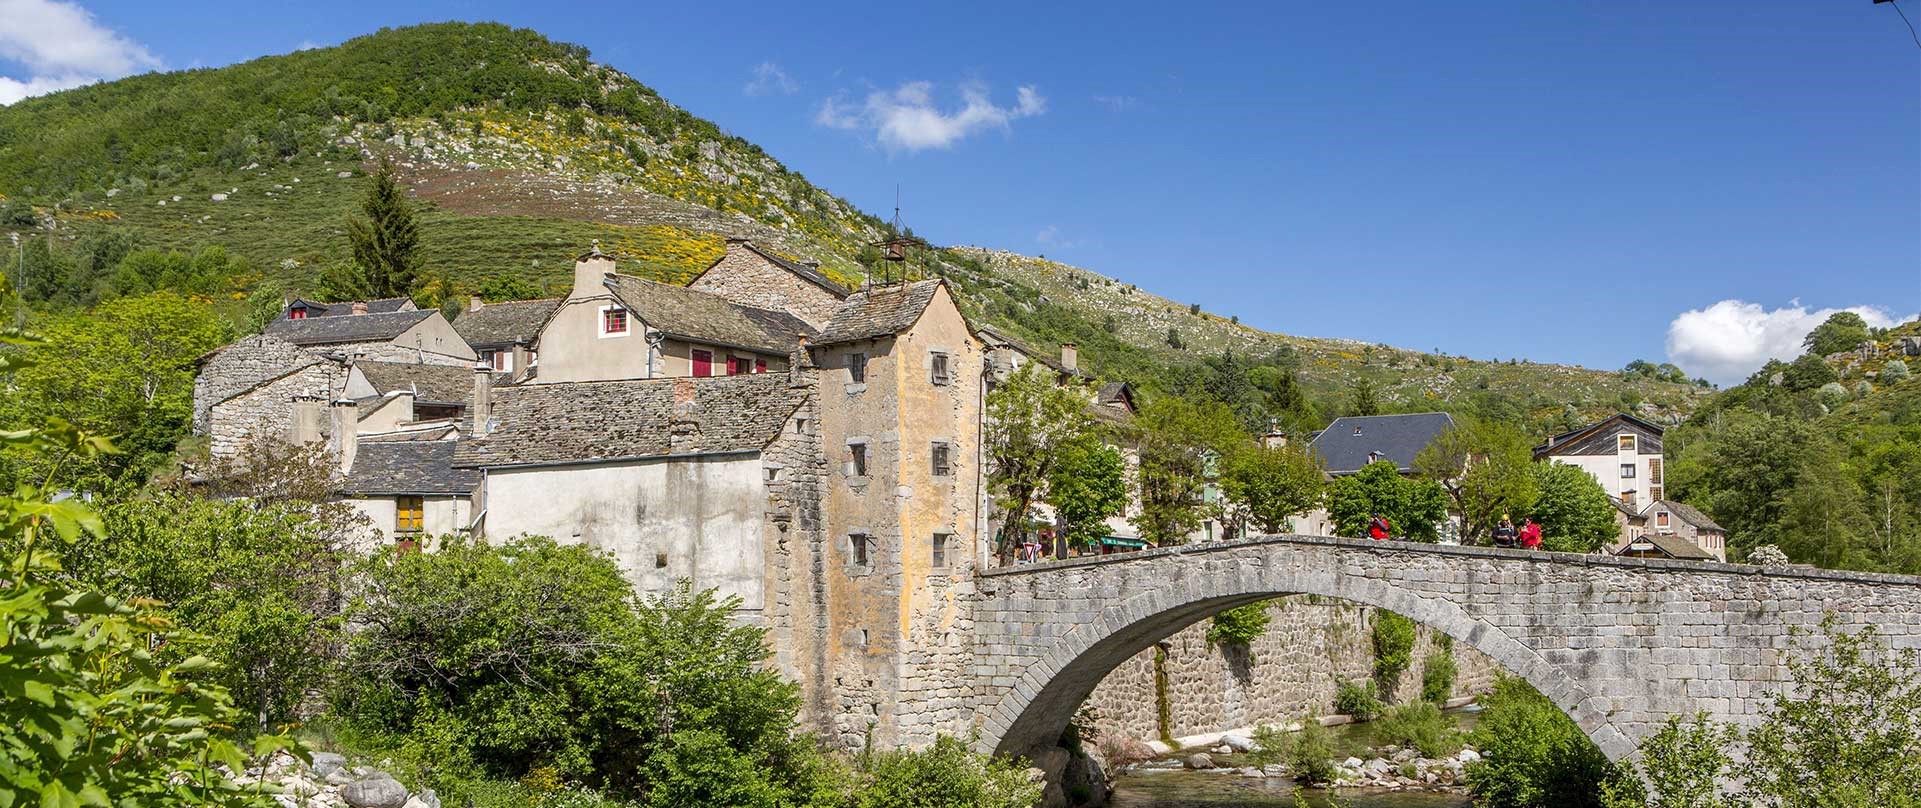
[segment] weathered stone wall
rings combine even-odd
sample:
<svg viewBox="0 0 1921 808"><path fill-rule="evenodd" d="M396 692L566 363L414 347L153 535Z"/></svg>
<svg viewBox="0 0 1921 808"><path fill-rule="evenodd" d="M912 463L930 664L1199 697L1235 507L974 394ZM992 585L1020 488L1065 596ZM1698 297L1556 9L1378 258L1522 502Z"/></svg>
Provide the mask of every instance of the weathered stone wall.
<svg viewBox="0 0 1921 808"><path fill-rule="evenodd" d="M1108 671L1180 629L1216 612L1286 593L1314 594L1392 610L1452 636L1538 688L1612 758L1625 757L1669 716L1703 711L1713 720L1749 723L1790 678L1785 663L1797 642L1793 632L1813 630L1830 614L1844 631L1872 626L1896 649L1921 648L1921 578L1864 573L1579 555L1283 535L1160 549L1116 557L1052 562L984 572L975 613L976 690L983 748L1020 752L1048 744Z"/></svg>
<svg viewBox="0 0 1921 808"><path fill-rule="evenodd" d="M346 370L344 365L331 361L320 361L222 401L211 408L209 415L210 450L213 456L223 458L234 457L256 439L291 440L295 397L318 397L325 401L332 400L345 384ZM331 418L320 418L321 438L331 438Z"/></svg>
<svg viewBox="0 0 1921 808"><path fill-rule="evenodd" d="M1270 626L1246 651L1218 646L1205 639L1211 620L1201 620L1127 660L1101 681L1085 703L1098 715L1097 726L1106 734L1147 740L1203 734L1262 724L1282 724L1308 714L1332 716L1335 691L1339 682L1372 679L1375 660L1371 642L1375 608L1310 596L1288 596L1269 603ZM1498 667L1486 656L1459 642L1451 649L1457 665L1454 695L1471 695L1486 691ZM1411 668L1383 698L1397 704L1418 699L1425 662L1437 645L1435 632L1422 626L1413 651ZM1161 694L1156 682L1157 666L1165 677L1169 726L1161 727ZM1157 649L1166 656L1157 664Z"/></svg>
<svg viewBox="0 0 1921 808"><path fill-rule="evenodd" d="M210 413L215 404L297 368L302 364L321 361L318 357L284 340L263 334L256 334L241 339L221 349L206 361L196 377L194 390L193 429L196 434L208 434Z"/></svg>
<svg viewBox="0 0 1921 808"><path fill-rule="evenodd" d="M420 349L409 344L401 344L397 342L366 342L314 347L327 353L343 356L351 356L370 361L429 364L462 367L472 367L475 357ZM400 339L411 339L406 334Z"/></svg>
<svg viewBox="0 0 1921 808"><path fill-rule="evenodd" d="M692 288L714 293L739 304L762 309L788 312L817 329L824 328L844 296L836 296L818 285L780 267L736 241L728 245L725 255L714 265L688 285Z"/></svg>
<svg viewBox="0 0 1921 808"><path fill-rule="evenodd" d="M810 367L800 367L790 372L793 383L811 391L763 454L763 465L772 475L766 485L767 625L777 667L800 685L802 704L800 719L803 725L824 736L834 728L833 691L828 662L827 551L821 507L822 488L828 476L827 460L821 449L817 372Z"/></svg>

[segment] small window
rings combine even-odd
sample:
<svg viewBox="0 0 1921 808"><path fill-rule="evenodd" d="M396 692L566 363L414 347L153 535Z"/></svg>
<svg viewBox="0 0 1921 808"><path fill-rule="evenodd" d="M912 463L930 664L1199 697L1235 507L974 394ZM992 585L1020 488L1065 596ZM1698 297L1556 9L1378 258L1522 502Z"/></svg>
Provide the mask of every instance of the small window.
<svg viewBox="0 0 1921 808"><path fill-rule="evenodd" d="M1670 525L1668 512L1664 511L1656 514L1656 521L1657 527L1666 528Z"/></svg>
<svg viewBox="0 0 1921 808"><path fill-rule="evenodd" d="M937 569L946 568L946 553L949 534L943 533L936 533L932 535L931 556L932 566Z"/></svg>
<svg viewBox="0 0 1921 808"><path fill-rule="evenodd" d="M802 417L797 417L794 421L794 429L797 434L808 434L810 424L809 419Z"/></svg>
<svg viewBox="0 0 1921 808"><path fill-rule="evenodd" d="M727 369L728 375L743 375L748 374L751 366L749 359L745 357L733 356L729 356Z"/></svg>
<svg viewBox="0 0 1921 808"><path fill-rule="evenodd" d="M396 532L419 532L423 530L424 524L424 505L423 498L418 496L402 496L396 498Z"/></svg>
<svg viewBox="0 0 1921 808"><path fill-rule="evenodd" d="M692 369L690 374L695 377L711 377L713 373L713 355L710 351L695 349L690 352Z"/></svg>
<svg viewBox="0 0 1921 808"><path fill-rule="evenodd" d="M1618 447L1621 452L1634 452L1637 448L1637 441L1636 436L1625 434L1618 436Z"/></svg>
<svg viewBox="0 0 1921 808"><path fill-rule="evenodd" d="M779 481L780 468L776 467L766 467L764 470L764 478L766 483L774 483Z"/></svg>
<svg viewBox="0 0 1921 808"><path fill-rule="evenodd" d="M867 356L863 353L855 352L847 355L847 366L852 383L864 383L866 379Z"/></svg>
<svg viewBox="0 0 1921 808"><path fill-rule="evenodd" d="M932 476L941 477L952 475L950 456L951 452L950 444L943 442L934 442L931 447L930 464Z"/></svg>
<svg viewBox="0 0 1921 808"><path fill-rule="evenodd" d="M306 319L308 315L308 310L304 307L296 307L289 310L288 315L288 319L298 320L299 319Z"/></svg>
<svg viewBox="0 0 1921 808"><path fill-rule="evenodd" d="M1363 433L1362 427L1356 426L1353 430L1353 437L1361 437Z"/></svg>
<svg viewBox="0 0 1921 808"><path fill-rule="evenodd" d="M930 357L930 383L937 385L946 385L950 383L949 360L948 354L941 352L931 352Z"/></svg>
<svg viewBox="0 0 1921 808"><path fill-rule="evenodd" d="M655 569L663 569L667 567L667 562L668 558L666 552L663 551L655 553L654 562Z"/></svg>
<svg viewBox="0 0 1921 808"><path fill-rule="evenodd" d="M1636 465L1631 463L1620 464L1620 475L1623 479L1636 478Z"/></svg>
<svg viewBox="0 0 1921 808"><path fill-rule="evenodd" d="M512 372L512 352L500 350L482 350L479 355L480 361L486 363L494 372Z"/></svg>
<svg viewBox="0 0 1921 808"><path fill-rule="evenodd" d="M1654 485L1650 487L1650 500L1653 501L1664 499L1664 492L1662 487L1658 485Z"/></svg>
<svg viewBox="0 0 1921 808"><path fill-rule="evenodd" d="M850 547L853 557L854 564L865 567L869 562L869 549L870 537L865 534L851 534L850 539Z"/></svg>
<svg viewBox="0 0 1921 808"><path fill-rule="evenodd" d="M863 443L851 443L849 445L851 464L851 476L858 477L868 477L868 467L867 446Z"/></svg>
<svg viewBox="0 0 1921 808"><path fill-rule="evenodd" d="M602 336L623 335L628 333L629 324L627 310L616 305L601 309L601 332Z"/></svg>
<svg viewBox="0 0 1921 808"><path fill-rule="evenodd" d="M1636 504L1635 492L1632 490L1622 491L1621 499L1624 506L1631 510L1635 510Z"/></svg>

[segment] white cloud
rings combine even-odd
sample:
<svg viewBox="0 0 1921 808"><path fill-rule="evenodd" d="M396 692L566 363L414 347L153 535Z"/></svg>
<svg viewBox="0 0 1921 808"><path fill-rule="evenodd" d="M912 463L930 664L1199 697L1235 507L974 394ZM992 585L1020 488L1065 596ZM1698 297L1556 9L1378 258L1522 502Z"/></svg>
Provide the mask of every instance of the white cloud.
<svg viewBox="0 0 1921 808"><path fill-rule="evenodd" d="M1133 96L1121 95L1097 95L1092 97L1093 101L1113 112L1124 112L1138 107L1141 100Z"/></svg>
<svg viewBox="0 0 1921 808"><path fill-rule="evenodd" d="M1770 310L1760 304L1729 298L1706 307L1681 313L1669 325L1666 343L1669 360L1690 374L1724 385L1740 383L1771 359L1790 360L1802 354L1802 343L1807 334L1833 314L1843 310L1859 313L1870 326L1889 327L1916 317L1897 317L1878 307L1864 306L1810 310L1795 299L1788 306Z"/></svg>
<svg viewBox="0 0 1921 808"><path fill-rule="evenodd" d="M0 59L23 65L30 74L24 79L0 76L0 106L25 98L159 67L161 62L143 46L101 26L90 12L76 4L57 0L0 0Z"/></svg>
<svg viewBox="0 0 1921 808"><path fill-rule="evenodd" d="M870 131L887 151L919 151L931 148L947 148L974 133L988 129L1008 130L1012 121L1045 113L1047 100L1032 86L1018 86L1014 105L1002 108L991 101L986 86L971 82L959 85L960 108L945 112L935 104L932 82L908 82L891 91L875 90L858 106L838 95L823 101L815 116L816 123L833 128Z"/></svg>
<svg viewBox="0 0 1921 808"><path fill-rule="evenodd" d="M1057 249L1070 249L1080 244L1079 240L1068 238L1062 234L1058 226L1050 223L1040 230L1034 237L1035 242L1042 246Z"/></svg>
<svg viewBox="0 0 1921 808"><path fill-rule="evenodd" d="M744 86L743 92L750 96L760 96L775 93L786 95L791 95L799 90L799 84L776 63L769 61L757 65L753 71L754 78Z"/></svg>

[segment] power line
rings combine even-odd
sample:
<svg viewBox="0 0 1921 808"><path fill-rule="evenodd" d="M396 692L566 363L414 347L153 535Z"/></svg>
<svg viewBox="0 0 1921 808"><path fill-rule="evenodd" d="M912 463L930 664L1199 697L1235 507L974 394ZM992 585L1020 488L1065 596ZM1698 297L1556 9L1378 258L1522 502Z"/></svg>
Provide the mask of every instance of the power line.
<svg viewBox="0 0 1921 808"><path fill-rule="evenodd" d="M1918 34L1912 22L1908 19L1896 0L1888 0L1888 4L1894 9L1908 27L1917 47L1921 49L1921 34Z"/></svg>

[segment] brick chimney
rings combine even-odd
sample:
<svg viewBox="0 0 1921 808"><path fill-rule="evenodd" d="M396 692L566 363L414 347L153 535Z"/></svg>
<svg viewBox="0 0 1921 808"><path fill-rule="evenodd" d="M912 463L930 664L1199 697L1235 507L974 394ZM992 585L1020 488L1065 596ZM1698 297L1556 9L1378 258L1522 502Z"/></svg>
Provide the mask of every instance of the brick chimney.
<svg viewBox="0 0 1921 808"><path fill-rule="evenodd" d="M333 435L333 448L339 460L341 473L349 472L357 454L358 436L357 432L358 412L356 402L350 399L335 399L331 404Z"/></svg>
<svg viewBox="0 0 1921 808"><path fill-rule="evenodd" d="M1077 343L1061 343L1060 354L1060 364L1063 369L1070 373L1078 371L1078 352Z"/></svg>
<svg viewBox="0 0 1921 808"><path fill-rule="evenodd" d="M492 368L484 362L477 362L473 367L473 391L470 412L472 416L472 433L476 436L486 435L492 431L491 420Z"/></svg>
<svg viewBox="0 0 1921 808"><path fill-rule="evenodd" d="M356 315L364 315L368 313L368 304L364 301L353 301L351 309L351 314Z"/></svg>
<svg viewBox="0 0 1921 808"><path fill-rule="evenodd" d="M570 299L581 299L599 296L606 294L603 280L615 272L615 260L601 251L597 240L589 252L578 257L575 265L573 289L570 294Z"/></svg>

